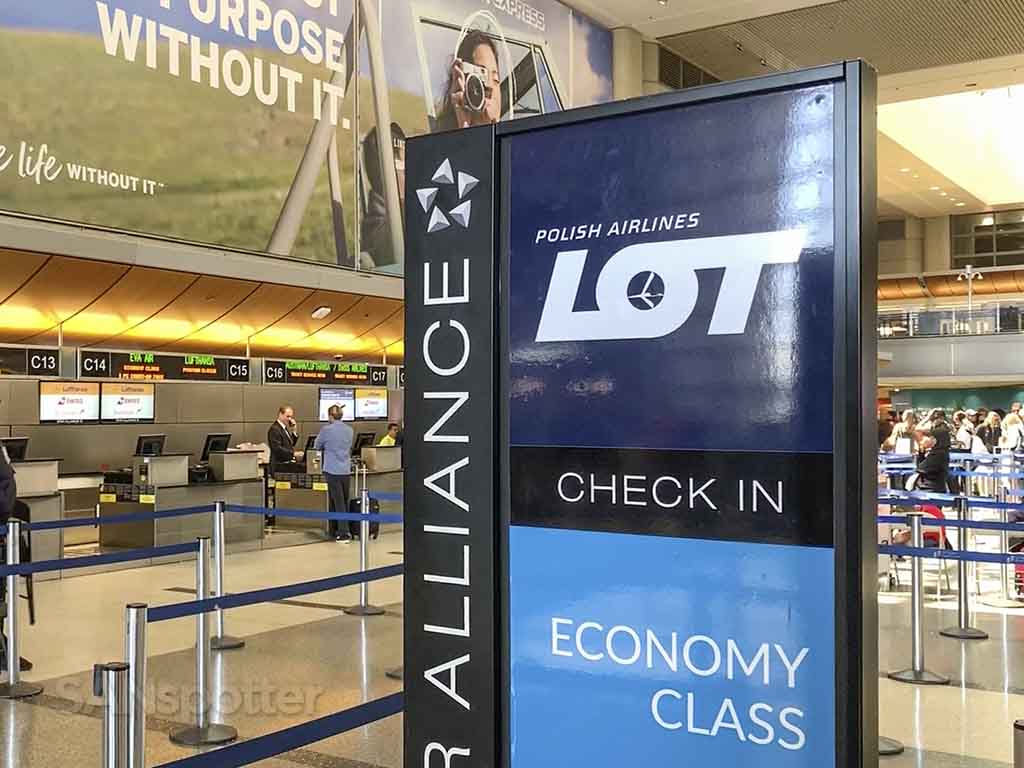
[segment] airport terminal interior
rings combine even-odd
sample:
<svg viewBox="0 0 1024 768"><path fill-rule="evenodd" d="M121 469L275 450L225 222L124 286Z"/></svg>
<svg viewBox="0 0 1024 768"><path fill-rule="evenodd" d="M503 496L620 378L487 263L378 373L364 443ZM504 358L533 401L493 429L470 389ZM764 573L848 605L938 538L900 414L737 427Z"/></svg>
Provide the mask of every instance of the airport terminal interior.
<svg viewBox="0 0 1024 768"><path fill-rule="evenodd" d="M333 768L602 766L601 760L538 759L532 729L587 745L611 727L639 766L758 765L786 767L1024 768L1024 78L1024 3L1011 0L481 0L12 1L0 4L0 507L4 527L0 663L0 768L265 766ZM513 382L486 379L496 426L502 396L529 414L522 436L559 424L565 440L512 439L512 446L549 446L524 473L537 478L610 422L631 448L659 448L654 432L676 433L676 448L721 450L723 414L764 431L730 451L767 450L775 436L803 457L829 453L828 396L800 384L781 401L743 400L693 383L708 351L637 357L635 379L672 382L665 398L630 399L628 382L594 363L602 329L608 321L578 322L576 338L546 324L557 300L513 271L529 249L578 281L564 312L598 318L606 272L566 265L573 254L601 253L608 225L575 218L571 193L549 203L562 219L521 225L517 205L537 215L543 193L511 192L512 221L485 222L487 199L509 175L489 179L453 155L413 178L443 132L495 129L537 191L567 182L565 156L578 153L594 201L635 190L602 117L658 104L700 111L704 92L744 110L724 129L709 110L681 127L660 111L645 112L658 144L702 143L707 171L678 166L674 186L635 193L657 216L613 223L625 235L660 240L754 233L759 210L827 210L828 221L864 214L861 258L870 328L844 384L865 373L862 439L871 446L865 513L878 532L863 552L864 584L816 613L801 605L808 581L829 586L843 571L796 569L768 588L755 549L792 542L770 537L699 571L639 594L624 588L573 592L574 581L629 562L598 546L521 561L526 533L551 525L636 540L624 522L550 523L527 481L504 509L496 480L485 509L462 501L457 485L492 468L454 463L458 420L485 399L457 392L464 365L523 367ZM820 156L839 162L814 122L770 106L794 73L856 60L878 81L864 103L863 205L822 197L821 172L803 173ZM484 225L484 243L511 236L512 286L544 308L528 340L570 342L563 358L515 347L528 310L512 296L505 361L489 361L479 338L452 317L414 332L413 310L443 311L470 298L470 253L436 244ZM772 728L765 715L795 682L802 659L729 641L771 624L778 594L791 601L790 629L870 606L868 650L825 619L836 655ZM567 690L612 658L598 701L606 713L629 700L623 719L563 722L538 702L529 654L572 657ZM795 334L795 317L833 311L829 299L771 277L787 258L771 257L759 280L800 310L722 331L726 311L695 297L676 327L710 322L709 340L745 332ZM440 741L409 759L423 701L440 693L464 706L437 710L439 734L464 711L491 718L496 758ZM568 605L526 652L505 612L506 549L517 586L551 575L550 596ZM479 673L458 648L487 614L495 665L483 694L508 706L469 707ZM464 536L481 523L495 527L489 554L439 562L427 535ZM629 273L625 311L657 315L670 281L638 267ZM669 650L653 625L704 601L720 625L674 627L692 637ZM589 484L589 498L636 494L670 512L668 475L637 491L622 458L623 486ZM486 598L438 608L442 627L423 625L434 589L470 587ZM764 382L794 381L802 349L762 359ZM449 644L430 670L408 640L423 630ZM750 497L782 513L783 483L758 479ZM585 500L585 471L557 479L561 503ZM425 488L467 514L433 519L420 504ZM543 404L556 390L586 408L567 423ZM832 547L833 515L857 516L836 489L834 507L818 510ZM849 747L848 711L864 713L867 750ZM547 156L541 143L566 117L574 138ZM659 660L684 672L651 700ZM694 534L699 546L742 546L742 534ZM737 132L753 159L714 154ZM689 476L689 506L719 496ZM712 294L718 262L690 270ZM730 86L764 76L767 90L750 97ZM870 685L836 685L863 661ZM631 618L599 640L620 601ZM790 188L776 195L764 169L777 166ZM699 687L725 667L735 689ZM504 275L493 275L494 307L505 311ZM729 204L733 184L754 215ZM766 704L754 704L762 662ZM571 378L580 360L596 374Z"/></svg>

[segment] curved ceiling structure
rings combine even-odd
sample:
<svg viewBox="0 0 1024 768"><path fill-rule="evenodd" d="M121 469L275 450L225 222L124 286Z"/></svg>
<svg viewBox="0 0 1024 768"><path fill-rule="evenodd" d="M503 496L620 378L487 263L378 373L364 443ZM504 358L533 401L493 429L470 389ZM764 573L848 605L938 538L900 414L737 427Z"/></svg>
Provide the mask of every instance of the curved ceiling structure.
<svg viewBox="0 0 1024 768"><path fill-rule="evenodd" d="M404 304L400 300L121 264L0 249L0 343L55 344L62 331L64 346L140 349L237 355L265 356L307 358L332 358L339 354L350 360L400 362L404 352ZM326 316L312 314L324 306L331 310Z"/></svg>

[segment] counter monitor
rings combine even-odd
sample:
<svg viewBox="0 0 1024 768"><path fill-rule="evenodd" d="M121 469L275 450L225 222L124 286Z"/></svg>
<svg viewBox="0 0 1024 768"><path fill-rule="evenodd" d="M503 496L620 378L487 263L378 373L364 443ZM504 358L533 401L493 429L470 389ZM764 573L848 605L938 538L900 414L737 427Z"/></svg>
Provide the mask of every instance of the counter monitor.
<svg viewBox="0 0 1024 768"><path fill-rule="evenodd" d="M366 420L383 420L388 418L388 390L384 388L356 388L355 393L355 418Z"/></svg>
<svg viewBox="0 0 1024 768"><path fill-rule="evenodd" d="M155 414L155 388L153 383L102 383L101 388L101 421L113 423L128 423L153 422Z"/></svg>
<svg viewBox="0 0 1024 768"><path fill-rule="evenodd" d="M82 382L39 382L39 420L41 424L72 423L94 423L100 420L100 387L98 383Z"/></svg>
<svg viewBox="0 0 1024 768"><path fill-rule="evenodd" d="M0 442L5 450L9 461L13 463L26 460L27 454L27 450L29 438L25 437L12 437L10 438L1 438Z"/></svg>
<svg viewBox="0 0 1024 768"><path fill-rule="evenodd" d="M375 444L376 436L374 432L359 432L356 436L353 442L352 451L352 455L357 456L361 456L362 449L365 447L371 447Z"/></svg>
<svg viewBox="0 0 1024 768"><path fill-rule="evenodd" d="M166 438L166 434L144 434L138 436L135 454L138 456L159 456L163 454Z"/></svg>
<svg viewBox="0 0 1024 768"><path fill-rule="evenodd" d="M330 388L324 387L319 389L319 421L324 422L329 421L328 410L334 404L343 405L342 420L347 422L354 421L356 417L356 392L360 391L349 388Z"/></svg>
<svg viewBox="0 0 1024 768"><path fill-rule="evenodd" d="M230 445L231 437L231 433L215 433L206 435L201 457L201 462L208 462L210 458L210 454L214 452L223 452L227 451Z"/></svg>

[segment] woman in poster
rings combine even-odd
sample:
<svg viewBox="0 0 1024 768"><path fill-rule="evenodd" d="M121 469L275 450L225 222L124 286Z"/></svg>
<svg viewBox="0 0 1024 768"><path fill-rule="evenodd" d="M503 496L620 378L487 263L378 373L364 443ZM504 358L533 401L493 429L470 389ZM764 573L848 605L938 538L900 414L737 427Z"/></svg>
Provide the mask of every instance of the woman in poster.
<svg viewBox="0 0 1024 768"><path fill-rule="evenodd" d="M466 34L458 48L456 56L451 66L445 95L438 113L437 130L447 130L499 122L502 114L502 93L498 51L493 38L478 29L471 29Z"/></svg>

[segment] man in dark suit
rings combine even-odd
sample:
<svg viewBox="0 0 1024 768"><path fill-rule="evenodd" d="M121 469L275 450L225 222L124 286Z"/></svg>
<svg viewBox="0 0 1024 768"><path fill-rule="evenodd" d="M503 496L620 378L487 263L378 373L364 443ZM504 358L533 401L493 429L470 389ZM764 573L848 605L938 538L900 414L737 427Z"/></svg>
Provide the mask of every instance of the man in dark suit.
<svg viewBox="0 0 1024 768"><path fill-rule="evenodd" d="M27 519L27 509L19 509L23 504L17 500L17 487L15 471L9 460L6 449L0 446L0 526L6 528L8 519L13 516L22 519ZM4 632L6 620L5 611L0 620L0 667L6 668L6 654L7 644ZM19 657L21 671L28 671L32 669L32 664L26 659ZM6 599L6 578L0 584L0 603ZM20 553L23 563L28 560L26 549L23 542Z"/></svg>
<svg viewBox="0 0 1024 768"><path fill-rule="evenodd" d="M291 464L294 460L294 449L298 439L293 408L287 404L279 408L277 420L269 427L267 440L270 451L270 463L271 473L276 472L281 465Z"/></svg>

